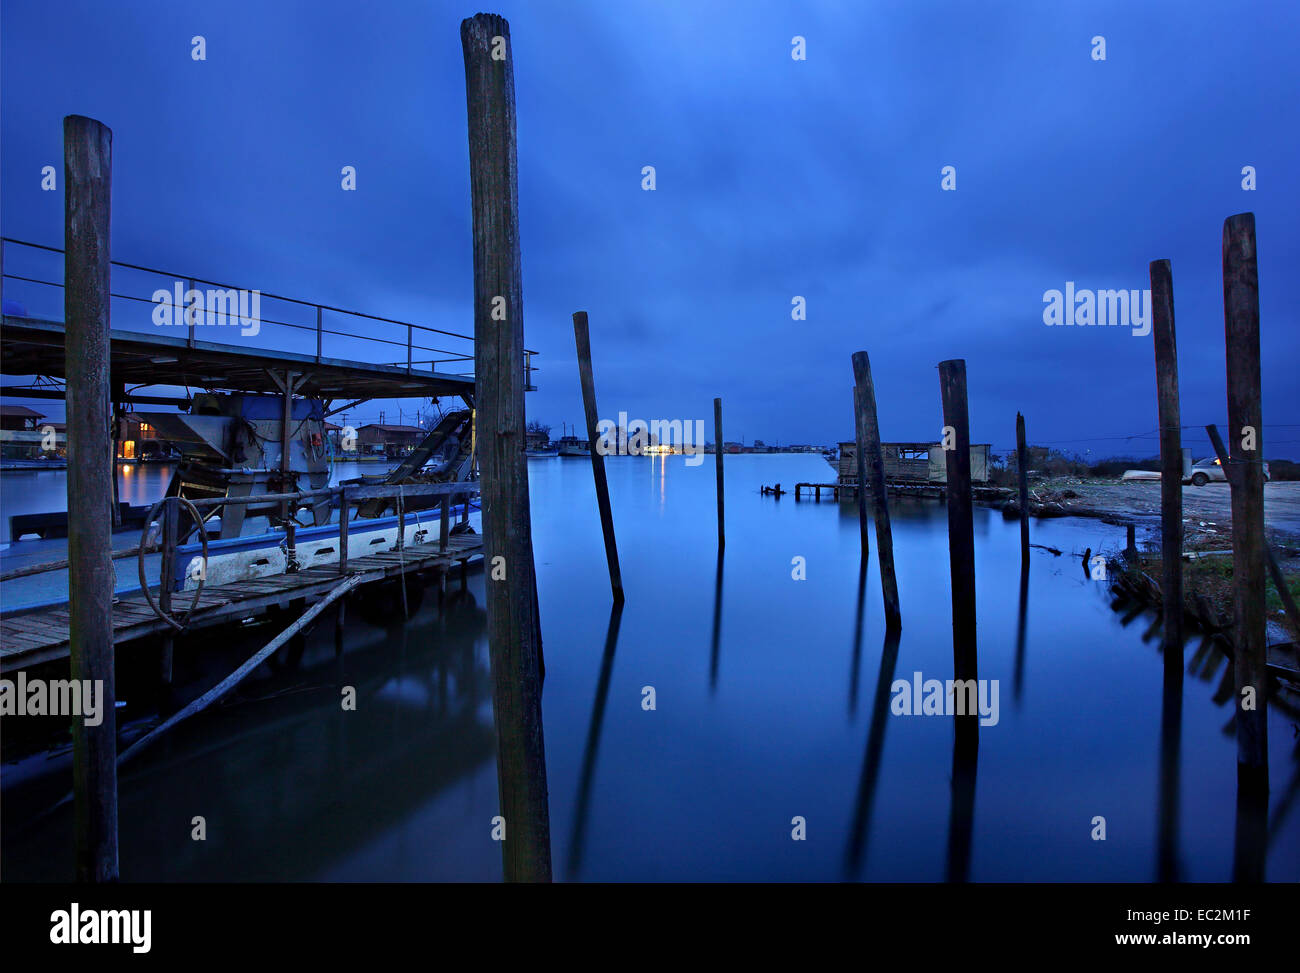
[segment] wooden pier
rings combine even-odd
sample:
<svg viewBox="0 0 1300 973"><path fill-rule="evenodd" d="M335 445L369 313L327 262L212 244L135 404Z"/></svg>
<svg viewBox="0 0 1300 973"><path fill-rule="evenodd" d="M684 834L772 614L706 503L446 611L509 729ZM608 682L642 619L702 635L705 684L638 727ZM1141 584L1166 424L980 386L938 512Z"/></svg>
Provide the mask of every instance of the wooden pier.
<svg viewBox="0 0 1300 973"><path fill-rule="evenodd" d="M449 536L445 551L436 541L349 559L343 576L335 565L308 568L297 572L205 587L194 611L184 615L187 632L257 616L275 607L286 608L296 601L312 602L337 586L341 579L357 576L361 585L399 576L449 572L455 564L465 565L482 554L482 537L474 533ZM69 611L63 606L0 619L0 672L7 673L42 663L69 658ZM167 634L171 627L153 611L143 594L119 599L113 605L113 639L115 647L150 636ZM176 599L188 602L187 592Z"/></svg>
<svg viewBox="0 0 1300 973"><path fill-rule="evenodd" d="M856 486L849 483L822 483L800 482L795 485L795 500L810 498L820 502L824 490L834 500L850 500L856 498ZM946 486L942 483L886 482L886 489L889 494L898 497L924 499L946 499ZM973 499L978 502L995 502L1005 500L1014 494L1010 489L996 486L972 486Z"/></svg>

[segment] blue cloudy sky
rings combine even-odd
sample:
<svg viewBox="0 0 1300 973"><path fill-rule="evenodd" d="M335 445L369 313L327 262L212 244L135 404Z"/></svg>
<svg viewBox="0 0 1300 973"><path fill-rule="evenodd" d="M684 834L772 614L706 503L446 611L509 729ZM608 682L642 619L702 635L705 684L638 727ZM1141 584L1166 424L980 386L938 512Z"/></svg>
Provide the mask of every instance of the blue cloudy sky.
<svg viewBox="0 0 1300 973"><path fill-rule="evenodd" d="M510 19L518 100L519 179L526 344L543 354L528 414L554 425L582 420L570 312L589 310L602 416L708 418L713 395L724 397L728 438L825 443L851 437L851 351L871 352L885 439L935 439L941 422L937 362L967 359L973 439L1012 446L1016 410L1026 412L1031 440L1096 455L1157 452L1153 344L1121 328L1049 328L1042 321L1044 291L1054 288L1147 288L1149 260L1173 260L1184 423L1226 422L1220 241L1224 217L1251 209L1258 217L1266 456L1300 455L1300 320L1291 286L1300 257L1299 4L1292 2L911 2L502 0L490 8ZM460 20L477 9L441 0L195 2L6 0L0 17L3 234L61 246L63 193L40 191L41 166L61 166L61 117L72 112L99 118L114 130L113 257L456 331L472 331L469 180ZM341 166L356 166L357 191L340 189ZM792 297L807 298L807 321L791 320ZM941 168L955 166L957 191L941 190ZM192 36L205 37L207 60L191 60ZM1241 169L1255 166L1259 188L1243 191ZM657 189L642 190L644 165L656 167ZM791 59L794 36L806 38L806 61ZM353 412L352 421L377 418L375 403ZM1106 60L1092 59L1095 35L1105 37Z"/></svg>

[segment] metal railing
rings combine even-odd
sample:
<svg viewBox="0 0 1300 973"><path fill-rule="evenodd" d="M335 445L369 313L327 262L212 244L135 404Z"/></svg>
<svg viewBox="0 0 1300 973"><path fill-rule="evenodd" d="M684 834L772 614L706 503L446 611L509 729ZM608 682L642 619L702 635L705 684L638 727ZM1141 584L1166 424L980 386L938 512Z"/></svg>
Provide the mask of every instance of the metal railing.
<svg viewBox="0 0 1300 973"><path fill-rule="evenodd" d="M258 297L314 311L314 325L257 316L258 327L269 325L315 334L315 361L322 362L325 335L406 348L405 361L369 362L403 368L409 373L417 366L428 365L431 372L438 372L438 365L470 365L466 371L446 370L452 375L473 376L473 336L415 323L294 298L258 290ZM224 292L250 291L207 279L115 260L111 266L165 278L173 284L183 283L185 300L191 291L200 291L199 285ZM405 340L325 327L326 313L405 329ZM219 312L205 306L202 313L204 326L240 327L238 311L232 312L228 306ZM63 249L3 236L0 240L0 267L4 261L4 244L62 256ZM0 279L62 289L64 282L23 274L2 272ZM416 342L417 332L423 341L431 340L424 335L440 335L469 345L456 350ZM156 287L149 297L113 291L110 296L115 299L158 306L152 295L158 293ZM185 310L186 345L193 348L196 338L197 314ZM533 359L539 352L524 349L525 386L532 388ZM431 352L431 357L415 357L417 352Z"/></svg>

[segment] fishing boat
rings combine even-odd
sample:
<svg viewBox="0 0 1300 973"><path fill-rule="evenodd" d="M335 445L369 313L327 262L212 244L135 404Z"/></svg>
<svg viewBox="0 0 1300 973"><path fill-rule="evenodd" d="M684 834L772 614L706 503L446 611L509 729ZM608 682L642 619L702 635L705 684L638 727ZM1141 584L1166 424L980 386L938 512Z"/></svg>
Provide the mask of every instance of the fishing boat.
<svg viewBox="0 0 1300 973"><path fill-rule="evenodd" d="M581 439L574 435L566 434L556 443L558 450L558 455L562 457L590 457L590 443L586 440Z"/></svg>
<svg viewBox="0 0 1300 973"><path fill-rule="evenodd" d="M526 449L525 453L528 458L554 458L559 455L559 451L556 445L548 443L544 446Z"/></svg>

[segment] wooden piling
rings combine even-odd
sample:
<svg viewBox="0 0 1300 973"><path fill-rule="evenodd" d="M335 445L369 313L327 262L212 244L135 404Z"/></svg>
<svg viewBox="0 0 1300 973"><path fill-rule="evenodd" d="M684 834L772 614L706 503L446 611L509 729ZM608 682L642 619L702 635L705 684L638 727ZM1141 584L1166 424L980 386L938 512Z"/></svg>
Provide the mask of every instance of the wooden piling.
<svg viewBox="0 0 1300 973"><path fill-rule="evenodd" d="M977 680L975 577L969 425L965 360L947 360L939 365L944 426L954 429L954 449L945 450L946 474L946 498L948 514L955 680ZM977 728L977 723L958 719L959 733L963 723Z"/></svg>
<svg viewBox="0 0 1300 973"><path fill-rule="evenodd" d="M346 487L341 487L339 498L339 575L346 575L347 571L350 524L350 507Z"/></svg>
<svg viewBox="0 0 1300 973"><path fill-rule="evenodd" d="M868 354L863 350L852 355L852 362L858 396L858 412L862 433L859 445L859 468L867 470L872 500L887 632L901 628L901 617L892 543L892 528L888 509L883 456L872 374ZM863 478L860 473L859 486L861 491ZM864 542L863 551L865 557L867 550Z"/></svg>
<svg viewBox="0 0 1300 973"><path fill-rule="evenodd" d="M71 674L74 680L97 689L103 718L97 727L87 726L83 718L72 722L75 811L75 872L78 882L109 882L118 879L115 674L112 626L112 603L115 580L111 557L111 523L108 517L114 471L109 433L110 363L110 220L112 131L94 119L72 115L64 118L65 204L65 339L67 423L67 485Z"/></svg>
<svg viewBox="0 0 1300 973"><path fill-rule="evenodd" d="M718 545L719 552L725 548L724 511L724 484L723 461L724 446L722 428L722 405L720 397L714 397L715 446L717 513Z"/></svg>
<svg viewBox="0 0 1300 973"><path fill-rule="evenodd" d="M1019 504L1021 557L1022 562L1028 563L1030 548L1029 507L1028 482L1027 478L1028 457L1026 439L1025 421L1023 415L1018 412L1016 422Z"/></svg>
<svg viewBox="0 0 1300 973"><path fill-rule="evenodd" d="M1265 540L1264 549L1266 567L1283 604L1290 627L1300 635L1300 609L1291 594L1271 546ZM1236 469L1230 462L1230 456L1215 424L1209 424L1205 428L1230 486ZM1297 667L1300 667L1300 646L1297 646L1296 659Z"/></svg>
<svg viewBox="0 0 1300 973"><path fill-rule="evenodd" d="M159 609L166 615L171 615L174 580L178 526L179 501L173 500L162 504L160 546L161 550L160 565L160 584L158 600ZM160 680L165 685L171 685L173 677L174 640L170 628L163 638L160 654Z"/></svg>
<svg viewBox="0 0 1300 973"><path fill-rule="evenodd" d="M1168 259L1150 262L1149 270L1152 295L1152 308L1161 459L1162 589L1165 669L1182 671L1183 622L1182 547L1182 464L1181 427L1175 325L1171 269Z"/></svg>
<svg viewBox="0 0 1300 973"><path fill-rule="evenodd" d="M866 456L866 437L862 389L856 383L853 389L855 442L856 499L858 509L861 559L869 558L870 549L867 505L868 489Z"/></svg>
<svg viewBox="0 0 1300 973"><path fill-rule="evenodd" d="M1225 219L1222 242L1229 433L1238 445L1230 459L1236 471L1230 479L1232 514L1233 558L1234 656L1239 790L1265 794L1268 790L1266 632L1264 565L1263 455L1257 262L1254 213L1243 213ZM1251 709L1245 695L1247 691L1254 697Z"/></svg>
<svg viewBox="0 0 1300 973"><path fill-rule="evenodd" d="M501 847L506 881L551 881L550 831L541 703L540 648L525 447L522 293L516 170L516 103L508 21L498 15L478 14L460 24L466 76L471 175L474 283L476 428L485 434L477 436L485 552L487 629L494 689L494 716L498 740L498 776L501 814L507 830Z"/></svg>
<svg viewBox="0 0 1300 973"><path fill-rule="evenodd" d="M574 327L588 441L606 554L614 604L622 604L624 597L603 454L598 447L597 427L598 419L590 345L588 316L586 311L577 311L572 316Z"/></svg>

